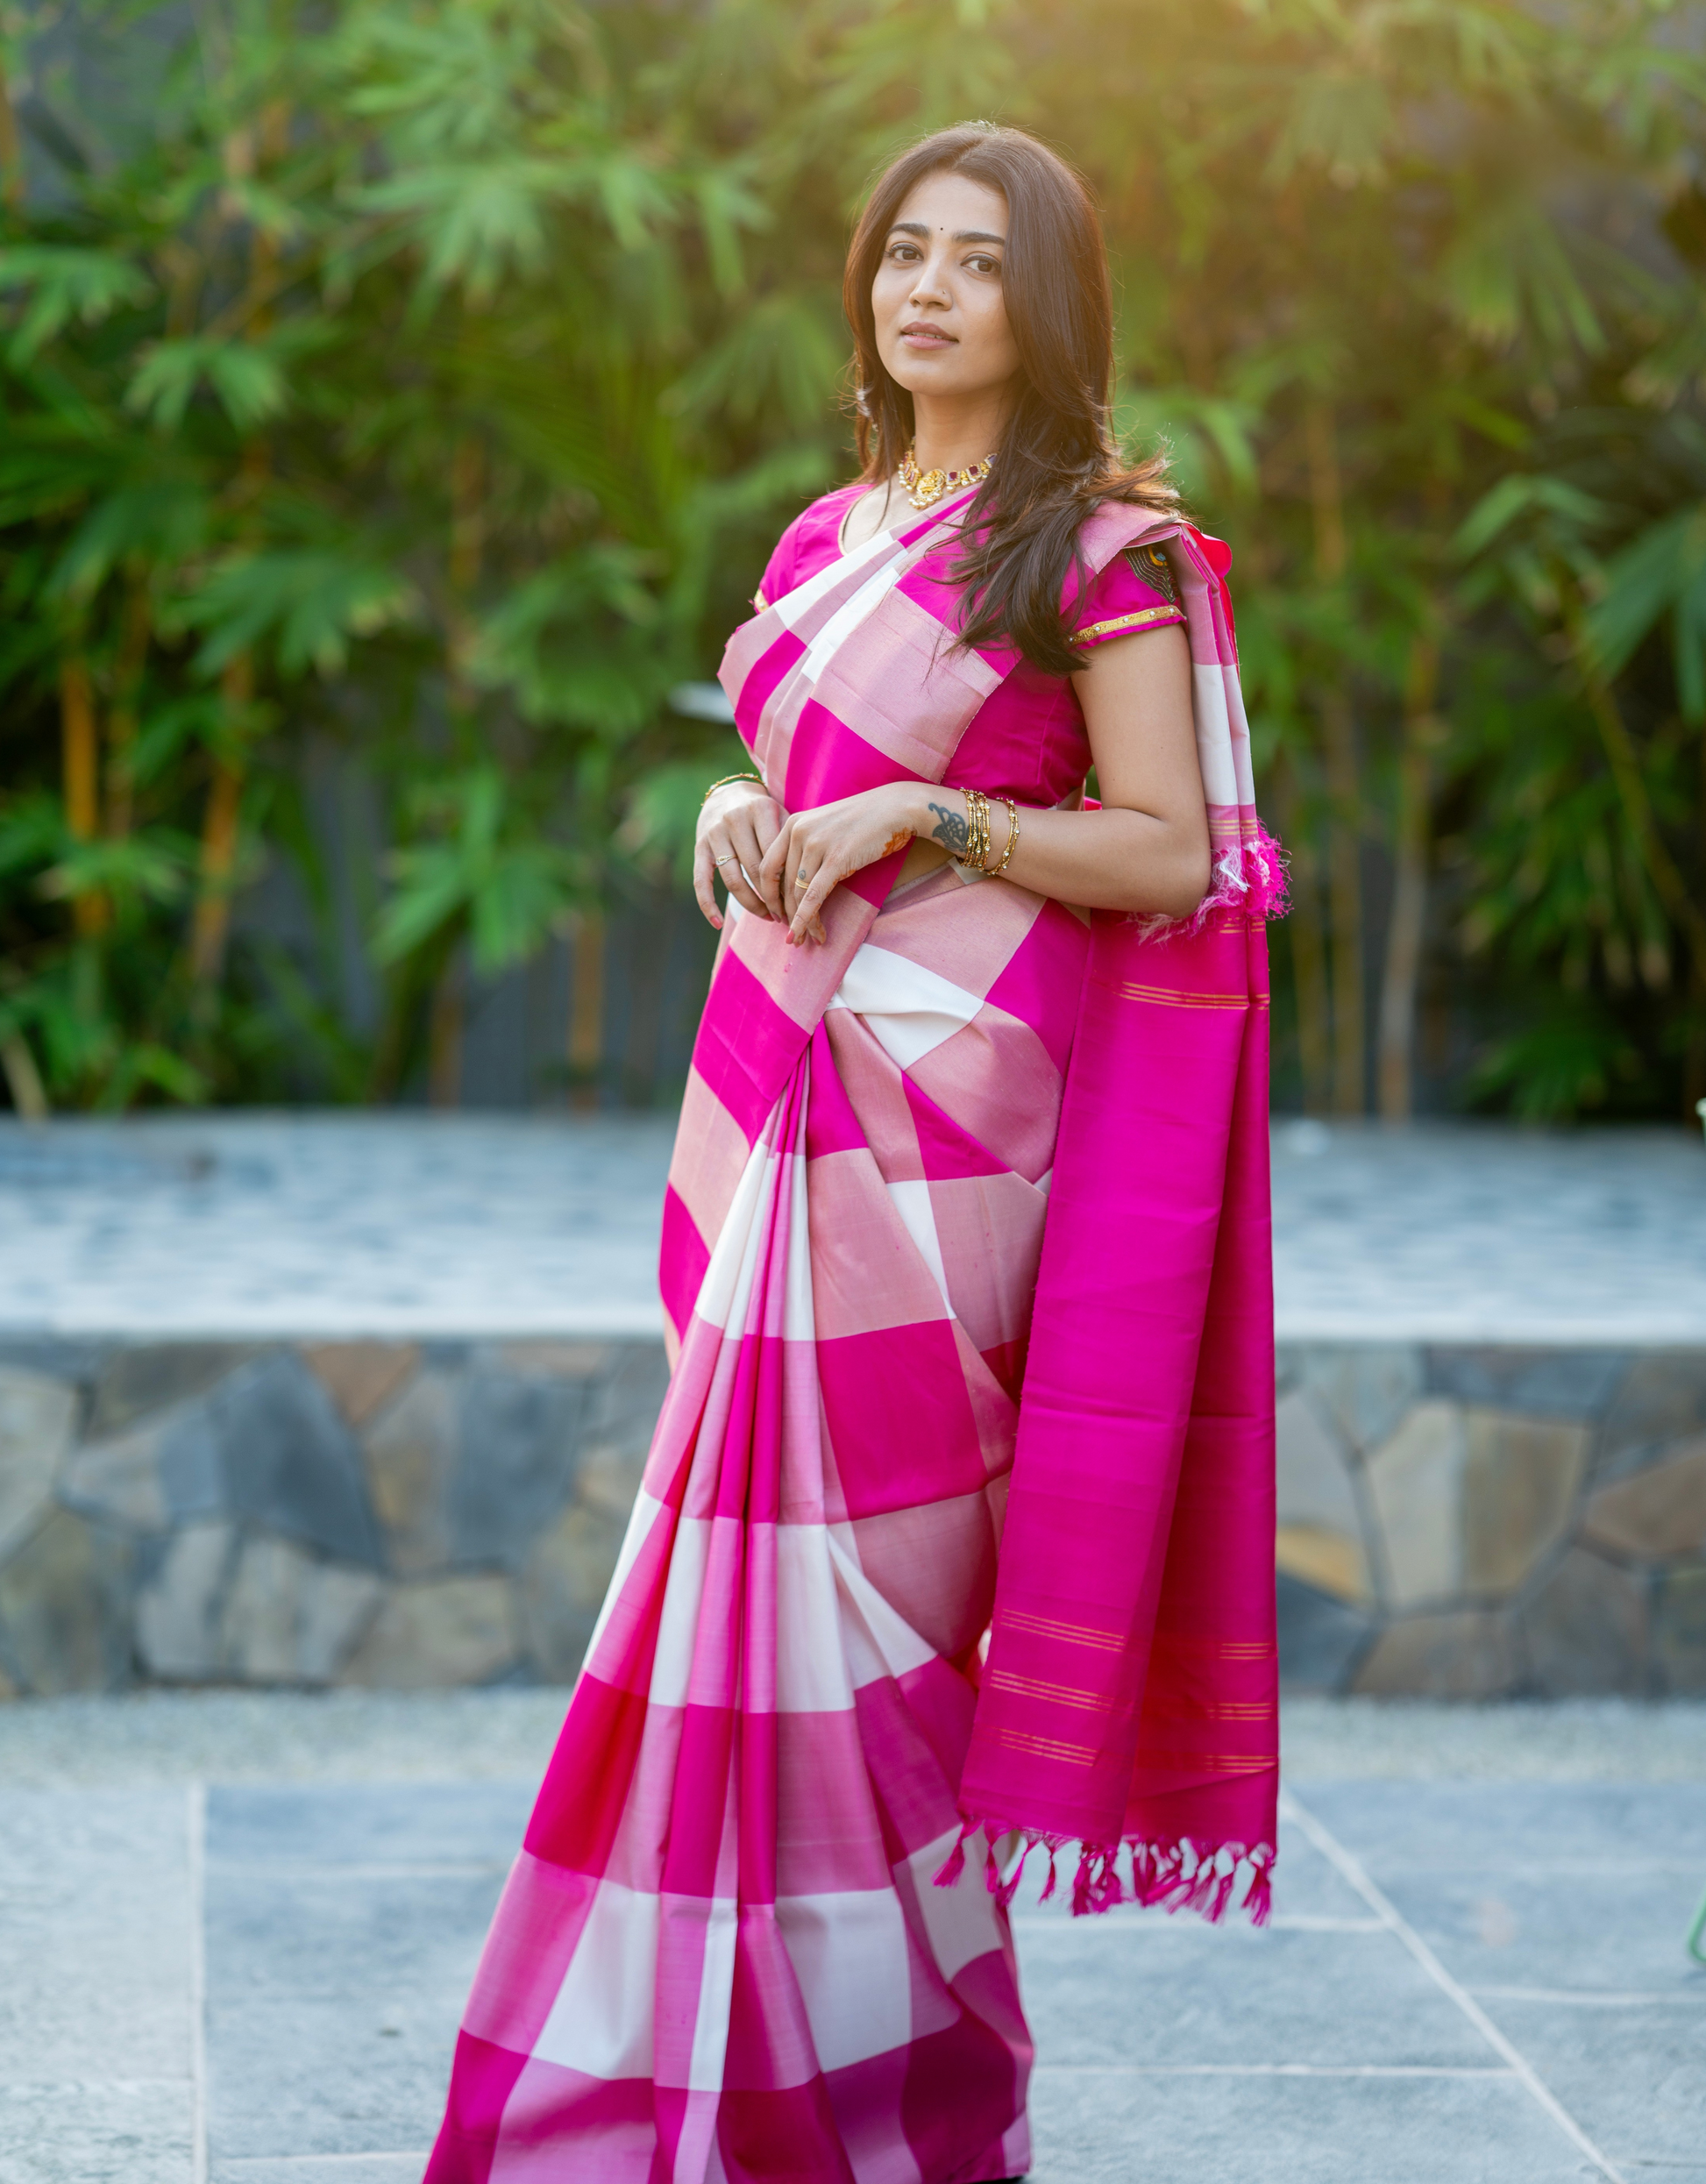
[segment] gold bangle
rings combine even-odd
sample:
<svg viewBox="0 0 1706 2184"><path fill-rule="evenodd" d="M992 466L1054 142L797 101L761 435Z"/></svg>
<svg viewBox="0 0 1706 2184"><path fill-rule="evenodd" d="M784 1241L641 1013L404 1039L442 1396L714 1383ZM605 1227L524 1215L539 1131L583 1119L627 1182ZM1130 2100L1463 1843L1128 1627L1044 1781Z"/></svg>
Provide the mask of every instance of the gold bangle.
<svg viewBox="0 0 1706 2184"><path fill-rule="evenodd" d="M743 781L753 781L764 786L762 774L751 772L728 775L712 783L705 793L701 801L701 810L714 793L723 786Z"/></svg>
<svg viewBox="0 0 1706 2184"><path fill-rule="evenodd" d="M1002 799L1008 815L1009 829L1007 838L1000 858L992 869L992 876L998 876L1004 871L1013 854L1019 835L1018 808L1015 800L1009 797Z"/></svg>
<svg viewBox="0 0 1706 2184"><path fill-rule="evenodd" d="M961 792L965 798L968 814L969 838L962 863L982 871L985 865L990 844L987 798L978 789L967 787Z"/></svg>

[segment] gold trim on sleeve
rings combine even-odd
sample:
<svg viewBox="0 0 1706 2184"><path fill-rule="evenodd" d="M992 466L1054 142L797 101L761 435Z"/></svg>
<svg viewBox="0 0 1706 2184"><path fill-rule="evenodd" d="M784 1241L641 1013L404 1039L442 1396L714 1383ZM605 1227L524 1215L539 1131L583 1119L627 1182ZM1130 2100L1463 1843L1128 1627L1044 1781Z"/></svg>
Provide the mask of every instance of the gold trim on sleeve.
<svg viewBox="0 0 1706 2184"><path fill-rule="evenodd" d="M1169 604L1146 608L1084 627L1073 634L1070 642L1077 644L1086 644L1104 637L1164 623L1181 623L1186 619L1179 608Z"/></svg>

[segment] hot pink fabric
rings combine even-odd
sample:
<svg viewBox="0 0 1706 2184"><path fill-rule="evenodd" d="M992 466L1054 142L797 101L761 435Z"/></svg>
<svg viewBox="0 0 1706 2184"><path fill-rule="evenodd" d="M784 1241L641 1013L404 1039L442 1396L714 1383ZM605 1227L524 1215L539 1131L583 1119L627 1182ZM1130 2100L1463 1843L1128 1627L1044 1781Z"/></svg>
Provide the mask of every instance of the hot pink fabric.
<svg viewBox="0 0 1706 2184"><path fill-rule="evenodd" d="M978 1811L1042 1839L1080 1834L1100 1859L1137 1825L1154 1856L1264 1858L1250 1775L1218 1771L1204 1725L1243 1763L1272 1732L1243 1714L1272 1683L1271 1487L1228 1512L1217 1499L1245 1457L1221 1431L1215 1388L1272 1421L1253 1130L1262 853L1233 796L1216 815L1216 904L1196 936L1152 940L950 866L892 894L898 856L843 885L827 904L825 946L790 950L770 922L730 917L696 1046L667 1199L661 1283L677 1360L627 1540L466 2011L430 2184L515 2179L975 2184L1025 2170L1030 2043ZM1015 663L949 642L955 507L817 569L732 638L723 672L743 733L776 794L795 808L896 777L963 779L963 736ZM1013 1448L1084 1412L1070 1384L1073 1315L1082 1327L1080 1390L1139 1421L1137 1453L1102 1420L1072 1475L1077 1510L1034 1489L1009 1508ZM1269 1526L1261 1608L1208 1614L1197 1540L1210 1516L1246 1544ZM1108 1247L1084 1206L1093 1164L1113 1157L1120 1250L1177 1288L1162 1317L1073 1256ZM1026 1653L1027 1623L1067 1620L1098 1628L1118 1669ZM1074 1757L1089 1705L1114 1724L1088 1802ZM1153 519L1121 509L1086 527L1098 566ZM1212 579L1202 544L1163 525L1198 586L1192 644ZM997 1599L999 1548L1005 1618L981 1697L978 1653ZM1169 1539L1187 1541L1197 1592L1178 1602ZM1134 1712L1142 1719L1134 1757L1116 1741ZM1182 1669L1132 1672L1127 1648ZM1131 1554L1165 1579L1131 1582ZM1250 1674L1236 1646L1267 1647Z"/></svg>

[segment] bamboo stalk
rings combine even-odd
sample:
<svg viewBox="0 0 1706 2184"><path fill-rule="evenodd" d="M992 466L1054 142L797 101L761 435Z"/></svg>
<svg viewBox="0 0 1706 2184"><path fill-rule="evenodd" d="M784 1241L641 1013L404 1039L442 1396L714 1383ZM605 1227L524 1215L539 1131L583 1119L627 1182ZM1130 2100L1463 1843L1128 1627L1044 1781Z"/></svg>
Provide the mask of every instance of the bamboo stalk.
<svg viewBox="0 0 1706 2184"><path fill-rule="evenodd" d="M482 443L473 433L458 435L452 447L450 471L451 509L447 558L446 665L454 704L466 710L473 698L467 671L475 632L471 604L480 580L485 539L487 465Z"/></svg>
<svg viewBox="0 0 1706 2184"><path fill-rule="evenodd" d="M480 579L485 537L485 449L476 436L465 432L455 440L451 450L449 481L451 511L446 568L445 665L453 715L471 713L474 696L467 672L475 630L471 606ZM429 1018L429 1097L434 1106L454 1107L459 1104L463 1071L467 972L461 950L456 950L447 959L432 992Z"/></svg>
<svg viewBox="0 0 1706 2184"><path fill-rule="evenodd" d="M452 452L451 473L451 517L448 573L451 590L462 600L469 598L479 580L484 542L486 464L483 446L477 437L466 432L457 438Z"/></svg>
<svg viewBox="0 0 1706 2184"><path fill-rule="evenodd" d="M92 683L86 661L80 653L68 653L61 659L60 685L63 794L67 827L74 840L82 843L94 840L99 830L98 732ZM73 899L73 920L78 935L86 938L103 931L109 921L109 905L99 893L83 893Z"/></svg>
<svg viewBox="0 0 1706 2184"><path fill-rule="evenodd" d="M1329 1001L1318 865L1293 769L1283 752L1275 770L1276 793L1289 856L1290 907L1284 923L1292 960L1304 1108L1306 1113L1317 1115L1326 1113L1331 1083Z"/></svg>
<svg viewBox="0 0 1706 2184"><path fill-rule="evenodd" d="M68 827L75 840L91 840L98 830L97 739L93 688L86 661L75 652L62 658L60 679L64 799Z"/></svg>
<svg viewBox="0 0 1706 2184"><path fill-rule="evenodd" d="M25 181L21 138L4 60L0 58L0 203L8 211L20 209L24 203Z"/></svg>
<svg viewBox="0 0 1706 2184"><path fill-rule="evenodd" d="M1425 923L1431 822L1432 755L1440 730L1433 708L1438 693L1440 652L1436 635L1418 631L1411 641L1399 764L1394 843L1394 890L1383 978L1377 1031L1377 1085L1379 1113L1388 1122L1407 1121L1413 1113L1415 1021Z"/></svg>
<svg viewBox="0 0 1706 2184"><path fill-rule="evenodd" d="M1684 1056L1685 1113L1691 1118L1700 1111L1696 1103L1706 1099L1706 973L1696 968L1693 979L1694 1020ZM1706 862L1706 729L1702 729L1700 745L1699 816L1702 833L1702 862Z"/></svg>
<svg viewBox="0 0 1706 2184"><path fill-rule="evenodd" d="M0 1071L4 1075L14 1111L25 1123L39 1123L48 1120L51 1111L49 1100L28 1042L20 1032L15 1030L0 1038Z"/></svg>
<svg viewBox="0 0 1706 2184"><path fill-rule="evenodd" d="M201 837L198 872L199 884L190 940L190 972L196 1013L205 1018L224 971L229 943L232 892L240 840L241 800L247 773L248 715L255 694L255 663L246 649L230 660L219 679L226 713L227 749L215 758ZM252 305L250 324L254 334L265 333L271 323L270 302L276 281L277 243L270 234L251 227L245 292ZM271 449L266 440L256 437L243 446L234 498L251 511L245 528L253 522L253 508L271 473ZM249 177L256 167L256 135L245 126L231 132L223 146L225 171L233 183ZM264 154L276 158L288 143L289 108L275 101L263 110L259 139Z"/></svg>
<svg viewBox="0 0 1706 2184"><path fill-rule="evenodd" d="M1706 1005L1706 917L1674 858L1658 825L1637 746L1623 716L1615 690L1597 668L1583 627L1580 601L1572 589L1566 591L1565 623L1580 681L1647 876L1664 907L1682 930L1691 961L1691 984L1696 1004ZM1699 1082L1706 1077L1706 1040L1692 1039L1685 1058L1685 1096L1690 1113ZM1706 750L1702 751L1702 769L1706 775Z"/></svg>
<svg viewBox="0 0 1706 2184"><path fill-rule="evenodd" d="M1655 893L1685 934L1697 979L1706 983L1706 914L1694 898L1658 827L1638 751L1612 688L1593 664L1577 610L1571 610L1570 634L1582 687L1628 820Z"/></svg>
<svg viewBox="0 0 1706 2184"><path fill-rule="evenodd" d="M1322 397L1310 401L1304 413L1305 445L1315 533L1315 558L1318 575L1333 584L1343 579L1348 558L1343 503L1342 478L1338 458L1334 416L1331 403Z"/></svg>
<svg viewBox="0 0 1706 2184"><path fill-rule="evenodd" d="M121 841L128 837L134 822L134 743L139 727L138 699L152 632L151 604L145 582L139 576L132 580L126 595L111 703L108 717L105 830L110 840Z"/></svg>
<svg viewBox="0 0 1706 2184"><path fill-rule="evenodd" d="M189 970L199 1007L204 1011L223 973L229 937L232 886L239 839L241 800L246 769L234 751L241 748L241 716L253 699L253 658L246 651L235 657L221 675L221 692L232 716L233 751L217 756L203 820L199 856L199 887L192 926Z"/></svg>
<svg viewBox="0 0 1706 2184"><path fill-rule="evenodd" d="M572 1106L588 1110L598 1105L603 1049L605 921L598 911L585 911L574 919L572 930L572 988L567 1051Z"/></svg>
<svg viewBox="0 0 1706 2184"><path fill-rule="evenodd" d="M1333 1109L1340 1116L1359 1116L1366 1111L1366 1010L1361 858L1360 789L1354 720L1347 694L1340 689L1327 692L1322 702L1326 771L1331 801L1328 878L1328 896L1332 935L1333 1046Z"/></svg>
<svg viewBox="0 0 1706 2184"><path fill-rule="evenodd" d="M453 950L432 991L428 1025L428 1086L430 1104L435 1108L453 1109L459 1106L461 1098L466 985L464 950Z"/></svg>

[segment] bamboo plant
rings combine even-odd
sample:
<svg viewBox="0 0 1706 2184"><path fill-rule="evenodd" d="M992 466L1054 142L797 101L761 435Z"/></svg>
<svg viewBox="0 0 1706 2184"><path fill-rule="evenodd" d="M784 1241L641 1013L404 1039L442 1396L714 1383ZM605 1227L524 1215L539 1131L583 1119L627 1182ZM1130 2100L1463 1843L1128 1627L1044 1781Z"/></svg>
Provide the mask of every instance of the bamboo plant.
<svg viewBox="0 0 1706 2184"><path fill-rule="evenodd" d="M1706 1090L1706 446L1702 5L1611 0L1536 11L1508 0L1081 0L1047 12L1005 0L675 0L626 10L538 0L228 0L188 33L175 11L84 14L80 35L166 56L146 96L75 97L36 17L0 20L0 1067L16 1109L267 1096L454 1098L470 987L566 935L577 965L576 1066L595 1068L602 921L679 876L700 784L732 763L726 731L671 708L672 688L707 676L782 520L849 463L837 280L849 214L871 166L915 130L983 110L1034 127L1077 156L1105 200L1120 291L1123 428L1169 444L1194 517L1230 538L1264 800L1290 843L1294 909L1278 943L1280 1096L1318 1111L1403 1118L1426 1093L1540 1116L1671 1113ZM248 890L280 861L323 904L328 879L300 785L312 740L336 742L377 786L387 845L367 921L385 1006L370 1036L340 1016L330 964L288 955L243 914Z"/></svg>

